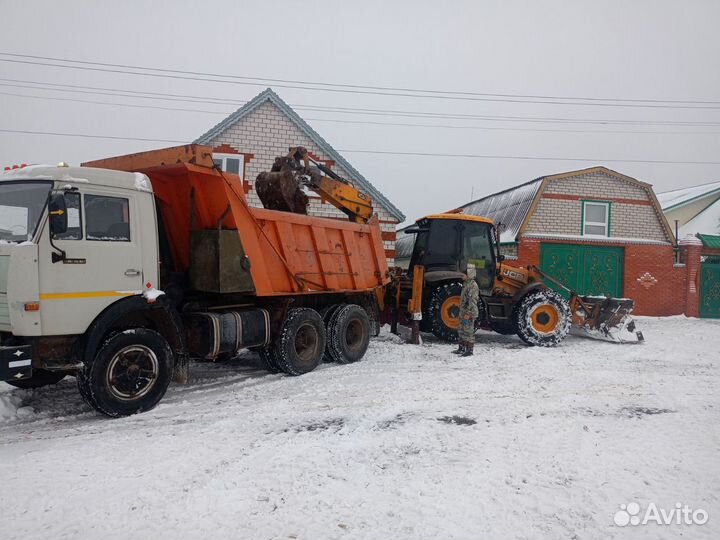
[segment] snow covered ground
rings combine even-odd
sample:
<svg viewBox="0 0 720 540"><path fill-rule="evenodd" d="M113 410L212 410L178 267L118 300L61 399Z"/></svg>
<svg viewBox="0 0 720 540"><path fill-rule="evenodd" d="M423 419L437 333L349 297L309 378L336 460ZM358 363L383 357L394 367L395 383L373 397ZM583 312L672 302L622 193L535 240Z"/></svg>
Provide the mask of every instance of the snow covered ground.
<svg viewBox="0 0 720 540"><path fill-rule="evenodd" d="M279 539L552 538L717 538L720 534L720 363L717 352L720 321L675 318L639 318L647 343L624 346L571 337L554 349L527 348L516 338L478 332L475 357L463 360L450 354L451 346L428 341L421 347L408 345L386 332L373 342L365 360L352 366L328 365L299 378L268 374L258 369L251 352L228 364L195 364L190 385L173 385L156 410L116 421L98 416L80 401L73 380L32 392L0 385L0 503L2 538L196 538ZM612 516L631 501L671 511L678 502L710 514L705 525L614 525Z"/></svg>

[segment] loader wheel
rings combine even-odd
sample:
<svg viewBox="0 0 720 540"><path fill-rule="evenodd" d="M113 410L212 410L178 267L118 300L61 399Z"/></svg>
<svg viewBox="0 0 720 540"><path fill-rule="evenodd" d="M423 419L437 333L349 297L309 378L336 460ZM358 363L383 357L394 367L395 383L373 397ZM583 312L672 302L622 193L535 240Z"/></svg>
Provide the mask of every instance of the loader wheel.
<svg viewBox="0 0 720 540"><path fill-rule="evenodd" d="M280 369L290 375L301 375L315 369L321 362L324 354L326 343L326 333L322 318L315 310L308 308L297 308L289 310L281 334L273 346L275 358Z"/></svg>
<svg viewBox="0 0 720 540"><path fill-rule="evenodd" d="M4 381L8 384L17 388L24 389L33 389L55 384L61 381L66 375L66 373L41 369L34 369L31 378L19 380L12 380Z"/></svg>
<svg viewBox="0 0 720 540"><path fill-rule="evenodd" d="M561 295L554 291L547 289L533 290L522 298L516 306L513 314L518 337L529 345L551 347L556 345L565 338L568 333L571 322L571 315L568 303Z"/></svg>
<svg viewBox="0 0 720 540"><path fill-rule="evenodd" d="M327 354L336 362L345 364L359 361L365 354L369 344L371 329L370 321L366 311L360 305L348 304L335 311L328 326L327 347Z"/></svg>
<svg viewBox="0 0 720 540"><path fill-rule="evenodd" d="M115 417L127 416L149 410L156 406L167 390L173 373L174 355L167 341L157 332L144 328L135 328L116 333L107 338L91 362L78 372L77 377L80 393L87 403L100 412L108 416Z"/></svg>
<svg viewBox="0 0 720 540"><path fill-rule="evenodd" d="M460 296L462 291L462 284L459 282L453 282L440 285L431 290L427 307L424 311L423 316L428 327L437 338L446 341L454 342L458 340Z"/></svg>

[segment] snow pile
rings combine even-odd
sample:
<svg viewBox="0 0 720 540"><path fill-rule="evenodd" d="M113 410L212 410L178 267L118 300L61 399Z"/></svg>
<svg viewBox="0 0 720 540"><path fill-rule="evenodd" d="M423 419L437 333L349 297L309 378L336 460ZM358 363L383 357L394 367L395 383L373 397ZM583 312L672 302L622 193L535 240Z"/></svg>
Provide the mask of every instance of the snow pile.
<svg viewBox="0 0 720 540"><path fill-rule="evenodd" d="M7 421L14 420L20 417L23 417L33 413L32 409L22 407L22 398L18 395L18 391L11 393L6 385L2 384L3 388L0 389L0 423Z"/></svg>

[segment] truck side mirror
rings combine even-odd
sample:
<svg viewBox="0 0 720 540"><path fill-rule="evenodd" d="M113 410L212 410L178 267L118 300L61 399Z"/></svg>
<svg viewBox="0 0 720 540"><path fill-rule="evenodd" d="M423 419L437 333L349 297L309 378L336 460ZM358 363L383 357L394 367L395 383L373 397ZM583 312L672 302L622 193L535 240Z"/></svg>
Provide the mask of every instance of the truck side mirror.
<svg viewBox="0 0 720 540"><path fill-rule="evenodd" d="M60 193L51 195L48 207L49 209L50 229L51 235L56 236L65 233L68 227L67 210L64 194Z"/></svg>

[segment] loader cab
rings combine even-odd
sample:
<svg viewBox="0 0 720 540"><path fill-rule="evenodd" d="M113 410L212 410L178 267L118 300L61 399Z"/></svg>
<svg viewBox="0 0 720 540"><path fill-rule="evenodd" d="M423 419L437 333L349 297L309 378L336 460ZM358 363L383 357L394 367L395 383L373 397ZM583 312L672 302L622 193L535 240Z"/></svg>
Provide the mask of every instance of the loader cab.
<svg viewBox="0 0 720 540"><path fill-rule="evenodd" d="M459 214L439 214L425 217L417 221L416 226L405 232L416 235L414 246L410 261L409 272L417 265L423 265L427 275L433 272L465 273L469 262L474 264L476 269L476 279L481 290L486 291L491 290L495 279L496 259L495 239L492 221L482 217Z"/></svg>

